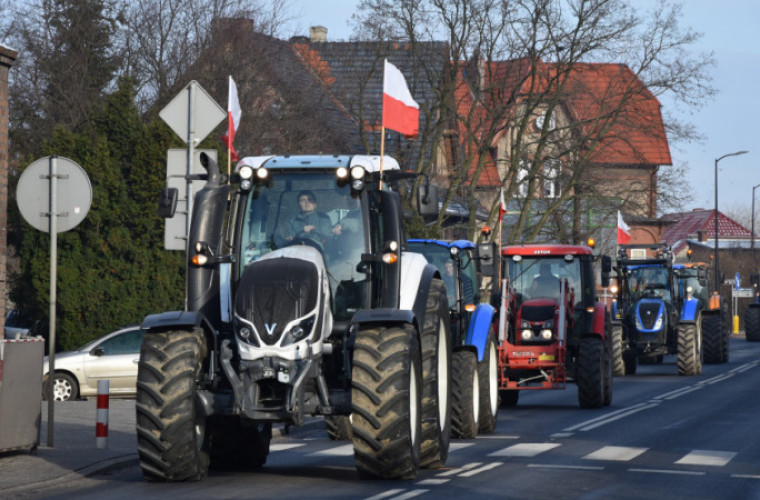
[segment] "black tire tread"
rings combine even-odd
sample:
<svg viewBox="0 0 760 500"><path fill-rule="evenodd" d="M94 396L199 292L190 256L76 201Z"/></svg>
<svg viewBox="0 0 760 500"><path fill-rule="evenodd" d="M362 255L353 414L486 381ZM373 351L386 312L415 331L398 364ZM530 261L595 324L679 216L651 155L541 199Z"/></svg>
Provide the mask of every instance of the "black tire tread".
<svg viewBox="0 0 760 500"><path fill-rule="evenodd" d="M452 407L451 432L453 437L461 439L473 439L477 436L479 424L474 405L474 398L475 382L478 376L477 371L478 365L476 353L469 351L458 351L453 354L452 365Z"/></svg>

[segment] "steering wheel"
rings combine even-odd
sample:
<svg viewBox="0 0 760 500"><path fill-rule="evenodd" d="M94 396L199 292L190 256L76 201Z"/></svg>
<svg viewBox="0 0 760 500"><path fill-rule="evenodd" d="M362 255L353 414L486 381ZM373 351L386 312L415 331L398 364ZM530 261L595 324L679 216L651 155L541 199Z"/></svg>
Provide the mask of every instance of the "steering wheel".
<svg viewBox="0 0 760 500"><path fill-rule="evenodd" d="M324 245L318 240L310 236L302 236L308 233L301 233L285 244L285 246L299 245L303 245L310 246L317 249L325 260L326 258Z"/></svg>

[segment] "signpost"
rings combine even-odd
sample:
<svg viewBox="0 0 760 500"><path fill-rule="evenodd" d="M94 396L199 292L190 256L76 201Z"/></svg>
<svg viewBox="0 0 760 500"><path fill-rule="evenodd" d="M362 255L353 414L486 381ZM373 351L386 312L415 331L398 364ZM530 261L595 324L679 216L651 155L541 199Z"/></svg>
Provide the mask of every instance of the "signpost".
<svg viewBox="0 0 760 500"><path fill-rule="evenodd" d="M55 371L55 355L57 260L57 233L67 231L76 227L86 216L92 203L92 187L86 172L76 163L66 158L55 156L50 156L36 160L27 167L19 178L16 194L17 203L22 216L34 228L50 234L50 254L49 329L48 349L49 355L48 414L48 429L47 438L49 447L53 447L54 408L53 387L53 375Z"/></svg>
<svg viewBox="0 0 760 500"><path fill-rule="evenodd" d="M159 115L176 134L185 141L188 146L185 157L185 172L189 177L193 172L194 147L207 136L227 115L223 108L199 85L197 81L193 80L159 112ZM192 211L192 188L188 178L185 188L187 214L185 222L185 236L189 233ZM167 235L165 235L165 242L172 239Z"/></svg>

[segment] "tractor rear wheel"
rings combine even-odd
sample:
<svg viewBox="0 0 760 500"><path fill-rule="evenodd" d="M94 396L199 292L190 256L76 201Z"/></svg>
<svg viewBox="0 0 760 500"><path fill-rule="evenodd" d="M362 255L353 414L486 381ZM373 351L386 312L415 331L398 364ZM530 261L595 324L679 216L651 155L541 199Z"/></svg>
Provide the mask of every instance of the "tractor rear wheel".
<svg viewBox="0 0 760 500"><path fill-rule="evenodd" d="M687 324L678 326L678 349L677 353L678 375L693 376L701 373L702 363L701 333L696 324Z"/></svg>
<svg viewBox="0 0 760 500"><path fill-rule="evenodd" d="M749 342L756 342L760 341L760 304L750 304L746 310L744 316L746 340Z"/></svg>
<svg viewBox="0 0 760 500"><path fill-rule="evenodd" d="M452 409L451 430L453 438L474 439L478 433L480 405L478 400L479 396L478 364L475 352L461 350L454 352L452 362L453 373L452 380Z"/></svg>
<svg viewBox="0 0 760 500"><path fill-rule="evenodd" d="M428 296L424 327L421 337L423 386L422 393L422 426L420 468L439 468L445 466L447 460L451 433L451 401L450 397L451 377L451 356L449 307L443 283L440 279L433 279Z"/></svg>
<svg viewBox="0 0 760 500"><path fill-rule="evenodd" d="M605 362L604 359L604 347L601 339L593 337L582 338L579 346L577 373L578 397L579 403L582 408L598 408L603 406L605 398L604 375Z"/></svg>
<svg viewBox="0 0 760 500"><path fill-rule="evenodd" d="M196 403L197 382L200 377L202 362L206 355L204 337L200 327L190 331L182 330L146 334L142 345L138 370L136 405L136 426L140 466L147 480L164 481L199 480L206 476L210 464L206 443L206 419L201 413Z"/></svg>
<svg viewBox="0 0 760 500"><path fill-rule="evenodd" d="M494 431L496 426L498 414L499 402L499 389L498 355L494 333L490 331L486 344L483 359L478 364L479 392L479 433L490 433Z"/></svg>
<svg viewBox="0 0 760 500"><path fill-rule="evenodd" d="M611 331L612 353L611 352L612 362L612 370L614 376L624 376L626 373L626 366L623 357L623 329L622 325L617 324L612 326Z"/></svg>
<svg viewBox="0 0 760 500"><path fill-rule="evenodd" d="M709 314L702 317L702 328L704 356L704 362L710 364L719 363L723 362L723 357L724 343L723 339L724 335L721 315L715 314Z"/></svg>
<svg viewBox="0 0 760 500"><path fill-rule="evenodd" d="M415 478L419 471L420 455L422 375L420 349L416 333L412 327L382 327L358 331L354 347L352 375L352 437L356 466L361 478L406 479Z"/></svg>

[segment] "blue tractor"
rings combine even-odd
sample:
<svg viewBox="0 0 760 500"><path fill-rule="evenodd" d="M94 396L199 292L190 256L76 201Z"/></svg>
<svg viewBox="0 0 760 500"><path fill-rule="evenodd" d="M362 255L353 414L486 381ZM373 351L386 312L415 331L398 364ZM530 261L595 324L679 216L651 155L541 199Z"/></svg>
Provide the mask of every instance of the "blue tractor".
<svg viewBox="0 0 760 500"><path fill-rule="evenodd" d="M698 300L692 296L680 295L678 281L672 265L672 254L668 248L661 246L626 245L621 246L617 264L618 289L617 297L612 306L613 374L618 375L635 374L639 362L645 363L660 362L664 355L677 354L678 375L697 375L701 373L703 360L702 337L702 321ZM627 249L640 248L655 250L658 255L654 258L632 259L628 257Z"/></svg>
<svg viewBox="0 0 760 500"><path fill-rule="evenodd" d="M493 432L496 424L499 401L498 384L498 355L494 326L495 308L482 301L478 282L477 269L482 260L490 257L481 257L476 244L467 240L448 241L428 239L410 239L408 243L410 251L424 255L428 261L439 269L448 294L453 352L452 357L452 437L467 439L473 438L479 433Z"/></svg>

